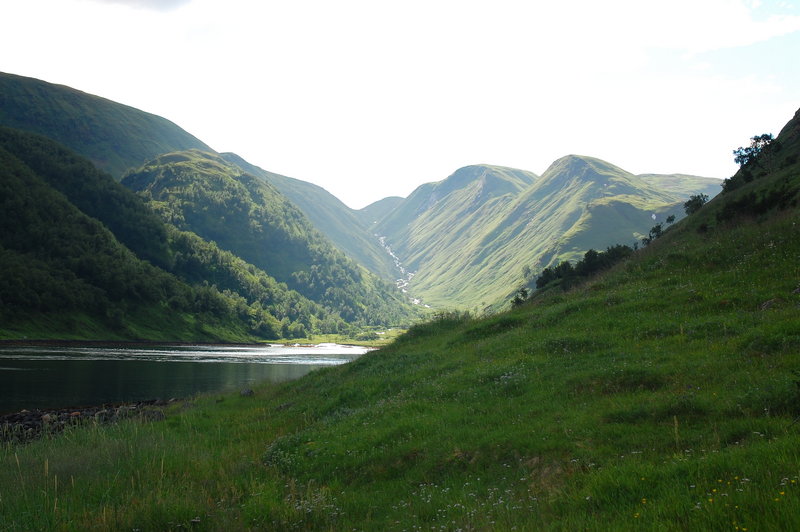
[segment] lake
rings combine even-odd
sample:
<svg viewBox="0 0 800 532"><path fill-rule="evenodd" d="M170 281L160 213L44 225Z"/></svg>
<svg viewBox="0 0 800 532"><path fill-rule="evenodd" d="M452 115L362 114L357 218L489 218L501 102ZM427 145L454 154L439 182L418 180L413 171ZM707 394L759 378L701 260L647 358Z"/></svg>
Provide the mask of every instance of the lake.
<svg viewBox="0 0 800 532"><path fill-rule="evenodd" d="M101 404L187 397L197 393L242 389L262 381L279 382L298 378L318 368L346 363L366 353L369 348L331 344L308 346L285 346L281 345L251 346L216 345L146 346L0 346L0 414L22 410L87 406Z"/></svg>

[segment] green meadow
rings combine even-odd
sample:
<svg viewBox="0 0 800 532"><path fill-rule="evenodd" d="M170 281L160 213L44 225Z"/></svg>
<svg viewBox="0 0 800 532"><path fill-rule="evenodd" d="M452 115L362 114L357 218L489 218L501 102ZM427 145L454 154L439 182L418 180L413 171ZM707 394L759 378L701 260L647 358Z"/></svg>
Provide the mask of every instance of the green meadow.
<svg viewBox="0 0 800 532"><path fill-rule="evenodd" d="M793 530L800 529L800 231L796 192L800 186L795 164L783 171L748 183L712 201L605 274L567 292L557 288L544 291L509 312L481 318L453 310L414 327L390 344L347 365L318 371L291 383L260 386L253 397L242 397L238 391L186 399L168 408L164 421L143 422L133 419L110 426L85 425L23 445L7 443L0 448L0 530ZM757 207L731 211L744 199Z"/></svg>

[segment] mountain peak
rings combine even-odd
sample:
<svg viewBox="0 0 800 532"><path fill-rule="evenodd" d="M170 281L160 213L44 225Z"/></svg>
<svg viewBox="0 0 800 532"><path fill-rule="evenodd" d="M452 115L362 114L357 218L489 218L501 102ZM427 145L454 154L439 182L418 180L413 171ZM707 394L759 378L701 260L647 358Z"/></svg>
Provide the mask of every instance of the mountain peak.
<svg viewBox="0 0 800 532"><path fill-rule="evenodd" d="M542 176L543 180L557 179L561 180L565 179L578 180L585 182L606 182L610 177L621 176L633 176L628 172L612 164L597 158L586 156L571 154L554 161Z"/></svg>
<svg viewBox="0 0 800 532"><path fill-rule="evenodd" d="M433 193L437 198L441 198L455 191L467 188L474 185L480 188L483 194L489 197L499 196L510 193L517 193L533 183L539 177L530 172L501 166L483 164L476 164L460 168L444 180L435 184Z"/></svg>

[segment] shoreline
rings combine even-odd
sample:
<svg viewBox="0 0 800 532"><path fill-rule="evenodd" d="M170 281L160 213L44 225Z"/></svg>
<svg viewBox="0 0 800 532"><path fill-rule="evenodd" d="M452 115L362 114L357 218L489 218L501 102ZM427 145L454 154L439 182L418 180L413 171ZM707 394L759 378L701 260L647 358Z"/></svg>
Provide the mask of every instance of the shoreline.
<svg viewBox="0 0 800 532"><path fill-rule="evenodd" d="M149 400L78 407L34 409L24 409L16 412L0 414L0 443L26 443L43 436L58 434L68 427L90 423L106 425L115 423L121 420L135 417L145 421L159 421L166 418L164 408L179 401L175 399L166 400L154 399Z"/></svg>
<svg viewBox="0 0 800 532"><path fill-rule="evenodd" d="M196 342L174 341L138 340L95 340L57 339L0 339L0 347L7 346L13 347L20 346L73 346L96 347L129 346L167 346L218 345L252 347L261 347L281 343L280 341L257 343L229 342L204 342L200 341ZM285 342L283 345L292 345Z"/></svg>
<svg viewBox="0 0 800 532"><path fill-rule="evenodd" d="M279 346L288 347L310 347L325 344L333 344L345 346L374 348L371 346L358 343L345 343L321 341L317 342L294 342L283 340L268 341L256 343L238 342L204 342L141 340L84 340L66 339L62 340L56 339L0 339L0 347L31 347L35 346L58 347L117 347L160 346L186 347L191 346L210 346L259 347Z"/></svg>

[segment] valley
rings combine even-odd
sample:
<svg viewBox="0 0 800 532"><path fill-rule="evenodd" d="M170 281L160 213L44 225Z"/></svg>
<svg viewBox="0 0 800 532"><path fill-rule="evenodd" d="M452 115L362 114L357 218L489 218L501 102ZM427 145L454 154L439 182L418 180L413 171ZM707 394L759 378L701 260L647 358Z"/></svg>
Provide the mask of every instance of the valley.
<svg viewBox="0 0 800 532"><path fill-rule="evenodd" d="M172 233L168 240L183 242L184 251L176 255L161 235L160 258L141 248L133 252L192 284L205 283L244 298L246 305L259 304L268 313L249 324L247 334L286 337L345 331L349 328L396 325L407 326L420 316L419 308L489 310L505 308L518 288L532 286L536 274L563 260L577 260L589 249L637 243L653 226L669 216L683 217L682 203L694 194L716 195L720 180L681 174L636 176L606 161L574 154L555 161L542 175L506 167L480 164L463 167L442 181L422 184L407 198L385 198L356 212L319 186L262 169L233 153L219 154L172 123L155 116L68 88L2 73L3 102L0 106L0 123L59 140L141 196ZM275 303L275 297L258 296L241 282L254 274L220 277L221 267L200 263L211 254L232 254L225 264L241 260L237 268L254 268L273 293L286 289L308 299L310 303ZM64 133L77 121L98 136L93 143L87 135L72 137ZM82 209L103 199L87 201L76 191L69 197ZM189 241L194 246L212 246L202 253L185 248ZM148 239L127 228L127 238ZM107 138L114 139L113 158L108 152ZM110 226L119 239L122 225Z"/></svg>
<svg viewBox="0 0 800 532"><path fill-rule="evenodd" d="M252 395L218 392L168 406L161 421L124 420L114 425L80 424L57 436L0 448L0 486L15 486L0 498L0 515L8 529L205 529L404 530L417 529L512 530L793 530L800 527L799 349L800 258L800 109L765 151L724 182L724 190L605 271L572 285L547 285L507 311L480 317L460 309L436 313L430 320L415 325L389 345L338 366L317 370L294 382L254 385ZM542 186L582 190L613 182L605 179L544 180ZM603 166L597 161L569 158L562 165L584 168L584 177L594 177ZM631 177L624 175L612 185L631 192Z"/></svg>

